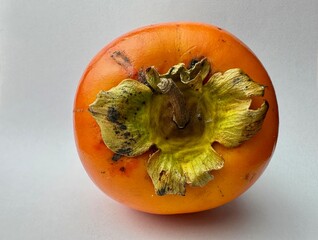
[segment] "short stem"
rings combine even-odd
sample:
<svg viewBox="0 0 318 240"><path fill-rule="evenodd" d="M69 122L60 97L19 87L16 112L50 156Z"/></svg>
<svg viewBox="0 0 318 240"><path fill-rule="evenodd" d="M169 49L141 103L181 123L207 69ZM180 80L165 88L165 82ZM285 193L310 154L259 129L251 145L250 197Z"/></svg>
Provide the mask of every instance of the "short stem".
<svg viewBox="0 0 318 240"><path fill-rule="evenodd" d="M173 110L173 120L177 125L180 129L184 128L189 121L189 113L186 107L186 104L185 99L183 94L173 80L169 78L160 78L161 82L157 85L161 92L166 95L169 96L169 100L172 106Z"/></svg>

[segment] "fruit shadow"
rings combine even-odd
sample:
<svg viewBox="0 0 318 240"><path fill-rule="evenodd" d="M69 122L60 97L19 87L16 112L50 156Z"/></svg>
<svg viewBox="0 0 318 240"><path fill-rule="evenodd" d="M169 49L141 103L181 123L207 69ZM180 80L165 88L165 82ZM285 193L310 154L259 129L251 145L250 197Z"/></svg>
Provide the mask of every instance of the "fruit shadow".
<svg viewBox="0 0 318 240"><path fill-rule="evenodd" d="M190 236L195 237L196 233L202 235L207 234L207 236L214 233L221 233L233 228L242 228L249 222L251 213L248 209L247 203L244 198L239 198L229 203L214 209L196 213L172 215L156 215L139 212L132 210L130 212L131 218L136 227L140 228L139 224L142 223L142 228L146 235L150 234L155 236L162 235L177 238L181 236Z"/></svg>

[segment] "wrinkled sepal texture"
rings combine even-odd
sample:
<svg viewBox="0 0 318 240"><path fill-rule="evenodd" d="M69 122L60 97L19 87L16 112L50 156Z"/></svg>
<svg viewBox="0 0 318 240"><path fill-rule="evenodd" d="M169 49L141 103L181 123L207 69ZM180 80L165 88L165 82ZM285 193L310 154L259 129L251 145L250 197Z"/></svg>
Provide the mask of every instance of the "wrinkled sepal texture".
<svg viewBox="0 0 318 240"><path fill-rule="evenodd" d="M149 138L149 106L152 93L148 87L138 81L132 80L125 80L117 86L108 91L101 91L97 96L95 102L90 105L89 110L99 125L104 143L114 152L121 155L130 156L136 156L141 154L148 150L152 143Z"/></svg>
<svg viewBox="0 0 318 240"><path fill-rule="evenodd" d="M230 69L223 74L219 73L214 74L204 86L201 104L204 114L207 134L210 142L218 142L227 147L236 147L256 134L261 128L265 116L269 106L266 100L261 107L255 110L249 109L252 101L251 97L256 96L263 96L265 87L253 81L243 72L239 69Z"/></svg>
<svg viewBox="0 0 318 240"><path fill-rule="evenodd" d="M264 95L265 87L253 81L241 69L231 69L223 73L215 73L203 84L210 72L210 65L207 59L203 59L188 69L181 63L173 66L167 73L160 75L153 66L148 68L145 73L147 85L131 79L122 81L119 85L107 91L101 91L94 102L90 105L89 110L100 127L103 140L110 150L118 154L128 156L137 156L146 152L152 145L156 145L157 151L151 155L147 163L147 171L153 183L156 194L161 195L170 194L185 195L187 185L194 187L203 187L213 179L213 171L223 168L224 160L213 148L212 143L217 142L227 147L236 147L253 136L260 130L269 106L266 100L258 109L251 109L252 97L260 97ZM161 85L165 82L173 81L175 86L180 90L185 109L189 114L189 120L184 128L180 129L174 121L173 113L175 109L169 100L171 96L163 92Z"/></svg>
<svg viewBox="0 0 318 240"><path fill-rule="evenodd" d="M203 186L213 179L213 177L210 173L211 170L216 170L222 168L224 162L222 158L213 150L209 144L201 146L194 146L194 149L180 149L174 152L170 153L163 152L159 150L150 157L148 164L148 173L152 180L155 187L155 190L158 195L172 194L185 195L186 189L186 184L190 184L192 186Z"/></svg>

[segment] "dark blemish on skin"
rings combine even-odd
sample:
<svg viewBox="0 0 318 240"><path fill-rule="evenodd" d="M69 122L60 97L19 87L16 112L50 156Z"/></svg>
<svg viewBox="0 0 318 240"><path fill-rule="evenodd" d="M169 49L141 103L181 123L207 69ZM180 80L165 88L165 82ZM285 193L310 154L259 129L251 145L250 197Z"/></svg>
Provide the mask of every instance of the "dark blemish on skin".
<svg viewBox="0 0 318 240"><path fill-rule="evenodd" d="M125 167L120 167L120 169L118 169L122 172L125 172L126 171Z"/></svg>
<svg viewBox="0 0 318 240"><path fill-rule="evenodd" d="M217 29L221 31L224 30L222 28L218 27Z"/></svg>
<svg viewBox="0 0 318 240"><path fill-rule="evenodd" d="M227 42L223 39L220 40L224 43Z"/></svg>
<svg viewBox="0 0 318 240"><path fill-rule="evenodd" d="M115 51L110 55L113 60L119 65L123 67L128 74L130 78L131 77L135 75L135 71L130 60L126 54L122 51L116 50L118 51Z"/></svg>
<svg viewBox="0 0 318 240"><path fill-rule="evenodd" d="M112 157L113 162L114 161L118 161L122 156L122 155L115 153Z"/></svg>
<svg viewBox="0 0 318 240"><path fill-rule="evenodd" d="M218 185L217 187L222 197L224 197L224 195L220 187Z"/></svg>
<svg viewBox="0 0 318 240"><path fill-rule="evenodd" d="M131 63L130 60L123 52L118 50L119 51L116 51L111 54L111 59L112 57L115 61L117 63L122 66L129 64L131 67Z"/></svg>
<svg viewBox="0 0 318 240"><path fill-rule="evenodd" d="M256 174L254 173L248 173L246 174L244 179L249 182L251 182L254 178Z"/></svg>
<svg viewBox="0 0 318 240"><path fill-rule="evenodd" d="M107 111L107 120L111 121L109 122L117 123L120 116L119 112L113 107L109 107Z"/></svg>
<svg viewBox="0 0 318 240"><path fill-rule="evenodd" d="M102 174L103 174L107 173L104 171L99 172Z"/></svg>

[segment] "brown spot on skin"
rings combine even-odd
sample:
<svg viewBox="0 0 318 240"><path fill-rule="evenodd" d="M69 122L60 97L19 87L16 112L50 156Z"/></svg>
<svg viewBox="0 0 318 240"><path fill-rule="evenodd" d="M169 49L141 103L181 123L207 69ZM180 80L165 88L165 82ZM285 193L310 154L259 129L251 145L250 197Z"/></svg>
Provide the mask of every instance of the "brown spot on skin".
<svg viewBox="0 0 318 240"><path fill-rule="evenodd" d="M117 64L124 68L127 73L129 77L134 77L138 74L132 65L131 61L129 58L123 51L117 50L118 51L114 51L110 56Z"/></svg>
<svg viewBox="0 0 318 240"><path fill-rule="evenodd" d="M107 173L104 171L99 172L102 174L103 174Z"/></svg>
<svg viewBox="0 0 318 240"><path fill-rule="evenodd" d="M120 167L120 169L118 169L122 172L125 172L126 170L126 168L124 167Z"/></svg>
<svg viewBox="0 0 318 240"><path fill-rule="evenodd" d="M221 193L221 197L224 197L224 195L220 187L218 186L216 187L218 188L220 195Z"/></svg>
<svg viewBox="0 0 318 240"><path fill-rule="evenodd" d="M116 51L112 53L111 57L120 65L130 64L131 65L130 61L127 55L123 54L125 53L121 51Z"/></svg>
<svg viewBox="0 0 318 240"><path fill-rule="evenodd" d="M244 178L246 181L251 182L254 178L256 175L256 173L247 173Z"/></svg>

